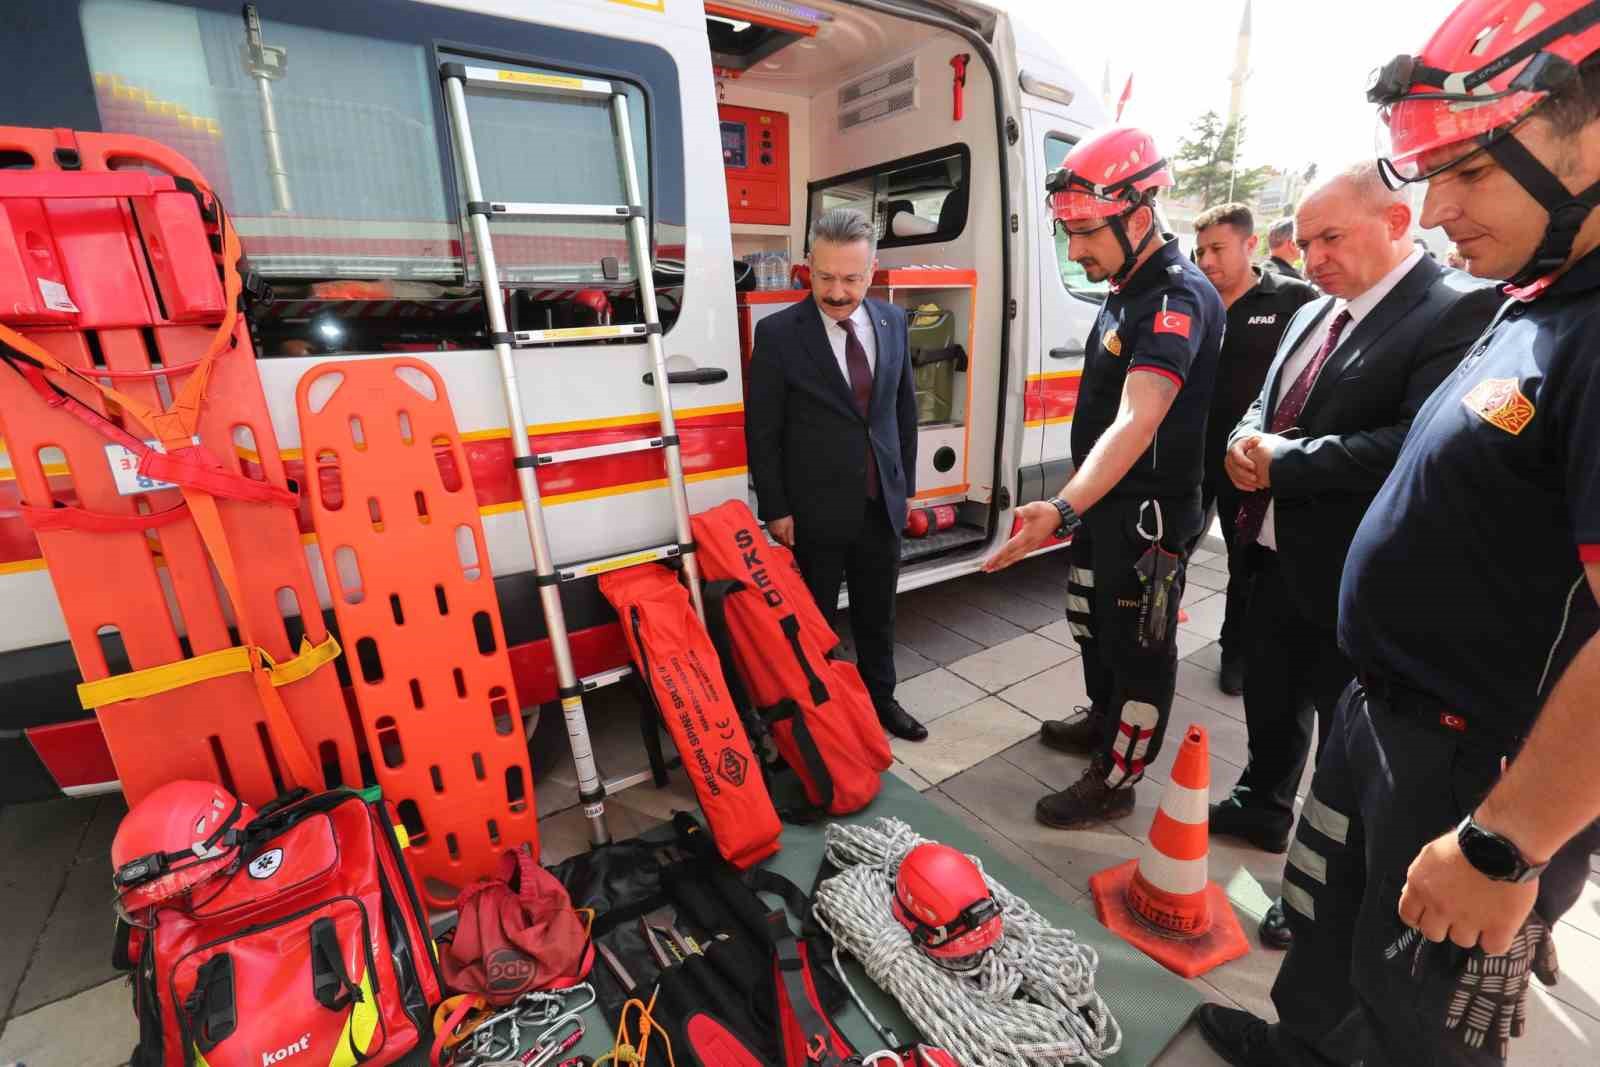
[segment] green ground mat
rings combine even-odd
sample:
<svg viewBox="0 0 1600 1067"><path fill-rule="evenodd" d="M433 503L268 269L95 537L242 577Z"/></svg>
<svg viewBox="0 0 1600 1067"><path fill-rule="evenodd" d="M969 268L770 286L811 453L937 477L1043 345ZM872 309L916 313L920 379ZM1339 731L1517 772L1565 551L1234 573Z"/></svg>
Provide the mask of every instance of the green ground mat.
<svg viewBox="0 0 1600 1067"><path fill-rule="evenodd" d="M979 857L988 873L1030 904L1053 925L1070 930L1101 953L1095 985L1124 1031L1123 1049L1101 1062L1111 1067L1141 1067L1150 1063L1181 1029L1202 999L1192 988L1105 929L1092 914L1075 909L1051 894L1038 880L993 851L984 840L960 820L932 804L895 775L884 774L881 794L867 810L832 821L864 823L883 816L899 817L924 837L940 841ZM782 852L763 864L809 890L822 858L825 823L810 826L784 826ZM917 1033L895 1004L848 961L852 981L874 1013L905 1042ZM861 1050L877 1049L883 1044L858 1008L852 1003L835 1018L836 1026ZM597 1057L610 1050L615 1020L603 1020L598 1009L589 1009L585 1038L572 1053ZM667 1064L666 1056L652 1044L651 1064Z"/></svg>

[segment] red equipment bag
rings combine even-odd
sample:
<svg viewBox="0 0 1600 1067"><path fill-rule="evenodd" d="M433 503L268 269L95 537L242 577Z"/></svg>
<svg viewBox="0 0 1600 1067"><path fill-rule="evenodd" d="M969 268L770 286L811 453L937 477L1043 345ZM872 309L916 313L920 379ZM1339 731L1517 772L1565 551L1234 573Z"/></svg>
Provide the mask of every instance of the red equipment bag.
<svg viewBox="0 0 1600 1067"><path fill-rule="evenodd" d="M527 991L569 988L586 978L596 953L584 925L563 885L539 865L526 845L502 854L496 877L477 881L463 890L455 900L460 919L451 937L442 939L441 962L446 986L453 992L480 994L491 1005L507 1006Z"/></svg>
<svg viewBox="0 0 1600 1067"><path fill-rule="evenodd" d="M810 804L835 816L865 808L878 793L881 773L891 765L892 749L855 664L831 656L840 643L814 602L787 547L769 543L755 517L743 501L731 500L692 517L692 525L700 564L708 583L732 581L733 587L707 588L707 614L713 637L726 637L731 661L783 759L798 774Z"/></svg>
<svg viewBox="0 0 1600 1067"><path fill-rule="evenodd" d="M746 868L779 851L781 825L739 713L726 687L723 669L710 639L690 603L688 593L670 570L659 565L643 565L599 575L599 588L618 613L633 661L679 752L720 854L739 868ZM647 743L655 739L653 723L647 734Z"/></svg>
<svg viewBox="0 0 1600 1067"><path fill-rule="evenodd" d="M297 1056L296 1063L386 1065L402 1059L431 1029L431 1014L441 997L438 963L424 913L389 812L352 791L338 790L312 795L298 790L265 807L246 827L233 871L197 886L178 907L155 907L149 928L119 923L115 963L132 973L133 997L141 1033L129 1067L259 1067Z"/></svg>

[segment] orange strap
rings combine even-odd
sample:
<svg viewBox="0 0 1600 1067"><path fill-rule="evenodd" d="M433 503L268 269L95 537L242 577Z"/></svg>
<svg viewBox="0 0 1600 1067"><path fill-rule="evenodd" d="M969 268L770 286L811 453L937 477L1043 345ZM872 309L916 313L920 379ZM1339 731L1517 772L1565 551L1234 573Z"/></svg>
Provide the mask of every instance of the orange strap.
<svg viewBox="0 0 1600 1067"><path fill-rule="evenodd" d="M41 367L86 384L154 434L169 455L143 448L139 471L153 478L147 467L154 464L168 477L156 480L176 480L229 599L236 605L243 603L238 573L214 496L182 459L197 454L193 441L215 357L238 344L234 334L242 285L237 266L243 247L212 191L197 185L201 197L209 197L216 208L222 248L218 258L223 278L225 314L203 356L188 368L187 379L166 410L155 409L65 363L15 330L0 325L0 341ZM290 786L323 787L324 779L271 680L245 611L235 612L242 646L250 649L251 673L273 741L282 753ZM270 486L292 503L293 495Z"/></svg>

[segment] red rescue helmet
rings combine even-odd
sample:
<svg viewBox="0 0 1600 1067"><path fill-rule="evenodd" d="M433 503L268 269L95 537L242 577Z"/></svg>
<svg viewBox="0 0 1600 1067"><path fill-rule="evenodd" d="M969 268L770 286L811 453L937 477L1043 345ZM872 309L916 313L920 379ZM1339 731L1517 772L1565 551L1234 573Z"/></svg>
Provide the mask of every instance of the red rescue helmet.
<svg viewBox="0 0 1600 1067"><path fill-rule="evenodd" d="M1126 257L1121 267L1110 276L1113 287L1120 285L1132 270L1136 259L1157 233L1154 221L1136 249L1128 238L1124 221L1139 208L1152 204L1159 190L1175 185L1174 174L1149 133L1136 127L1114 126L1090 135L1072 149L1046 183L1048 209L1057 227L1086 220L1105 219L1104 225L1111 227Z"/></svg>
<svg viewBox="0 0 1600 1067"><path fill-rule="evenodd" d="M895 918L909 931L916 946L941 966L958 971L972 970L981 964L986 953L1000 941L1003 931L1002 911L992 896L982 872L970 858L949 846L930 842L916 846L904 858L897 873L893 910Z"/></svg>
<svg viewBox="0 0 1600 1067"><path fill-rule="evenodd" d="M132 808L119 825L111 847L113 882L124 915L140 911L177 897L207 879L227 871L236 862L243 829L255 815L254 810L218 784L181 779L155 789Z"/></svg>
<svg viewBox="0 0 1600 1067"><path fill-rule="evenodd" d="M1512 282L1517 285L1563 265L1579 227L1600 195L1600 187L1575 195L1509 134L1547 97L1575 83L1582 62L1600 52L1600 0L1463 0L1436 31L1417 56L1400 55L1373 73L1366 96L1379 107L1379 167L1388 185L1398 189L1403 183L1426 180L1476 153L1470 153L1430 172L1423 171L1421 157L1440 148L1469 143L1488 153L1544 207L1551 217L1544 244Z"/></svg>
<svg viewBox="0 0 1600 1067"><path fill-rule="evenodd" d="M1136 127L1116 126L1096 132L1077 144L1065 157L1060 168L1047 178L1048 205L1054 219L1061 222L1125 215L1153 199L1158 189L1172 187L1176 180L1150 134Z"/></svg>

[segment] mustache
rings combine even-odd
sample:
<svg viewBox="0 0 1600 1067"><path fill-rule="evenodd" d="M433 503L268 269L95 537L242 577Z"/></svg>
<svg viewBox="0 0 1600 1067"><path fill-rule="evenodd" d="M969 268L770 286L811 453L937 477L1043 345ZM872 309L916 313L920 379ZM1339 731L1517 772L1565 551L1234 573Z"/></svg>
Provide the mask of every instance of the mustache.
<svg viewBox="0 0 1600 1067"><path fill-rule="evenodd" d="M828 306L838 308L850 307L856 302L848 299L840 300L835 300L824 298L823 303Z"/></svg>

